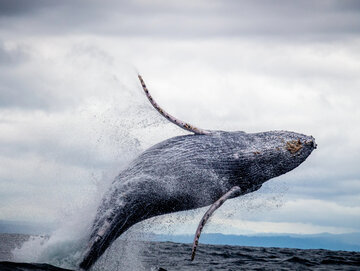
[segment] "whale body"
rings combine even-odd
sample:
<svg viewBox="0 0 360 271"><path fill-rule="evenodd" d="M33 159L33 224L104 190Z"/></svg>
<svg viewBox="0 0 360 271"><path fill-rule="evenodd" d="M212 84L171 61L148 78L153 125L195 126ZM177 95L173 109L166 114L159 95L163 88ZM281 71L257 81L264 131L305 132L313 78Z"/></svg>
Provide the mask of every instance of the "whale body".
<svg viewBox="0 0 360 271"><path fill-rule="evenodd" d="M198 208L211 205L234 186L239 186L242 191L232 196L235 197L258 190L265 181L288 172L301 164L311 153L316 147L314 137L293 132L283 131L273 131L257 133L213 131L205 134L194 134L170 138L155 145L144 152L130 163L128 167L117 176L106 193L98 209L89 240L89 245L80 264L81 269L88 270L111 244L118 237L133 225L148 218L164 214Z"/></svg>

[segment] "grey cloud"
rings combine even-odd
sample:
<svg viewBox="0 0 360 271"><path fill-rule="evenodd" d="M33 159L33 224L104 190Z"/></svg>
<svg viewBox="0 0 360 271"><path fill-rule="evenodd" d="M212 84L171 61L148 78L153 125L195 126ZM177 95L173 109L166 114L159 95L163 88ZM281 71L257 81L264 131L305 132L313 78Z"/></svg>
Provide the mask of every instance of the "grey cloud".
<svg viewBox="0 0 360 271"><path fill-rule="evenodd" d="M291 190L280 193L274 193L269 195L265 194L261 190L253 195L244 196L229 203L229 205L224 207L222 212L226 214L230 213L242 220L260 221L269 222L282 222L301 223L325 226L355 228L360 229L360 220L357 215L360 207L356 204L348 204L342 201L335 201L331 198L321 197L316 198L310 197L305 193L296 195L291 193ZM316 186L313 187L309 183L308 188L317 190ZM343 195L343 197L351 197L351 195Z"/></svg>
<svg viewBox="0 0 360 271"><path fill-rule="evenodd" d="M21 16L28 13L32 13L41 8L52 6L57 2L60 2L58 1L36 0L29 1L25 0L1 0L0 3L0 16Z"/></svg>
<svg viewBox="0 0 360 271"><path fill-rule="evenodd" d="M17 45L10 49L5 47L4 43L0 42L0 82L1 80L0 89L0 108L10 108L15 107L25 109L32 109L37 108L48 109L50 106L49 100L54 100L54 95L50 92L45 90L44 87L43 81L40 74L36 74L36 71L20 72L26 63L32 64L31 56L31 50L25 45ZM19 73L23 73L20 77Z"/></svg>
<svg viewBox="0 0 360 271"><path fill-rule="evenodd" d="M37 157L46 161L52 161L59 165L73 167L78 167L87 170L99 170L110 167L116 160L114 153L110 153L105 149L110 147L114 150L116 146L106 146L106 143L101 142L101 135L97 135L100 137L96 140L92 137L85 138L73 129L71 134L68 130L63 134L52 135L52 130L56 123L50 127L38 127L35 125L34 129L41 129L44 135L40 138L36 140L27 140L27 137L20 140L10 140L0 142L0 157L5 157L13 159L21 158L28 159L32 157ZM127 135L122 135L122 141L126 141L127 146L117 146L119 152L123 151L123 158L118 160L126 159L130 155L125 153L131 148L134 154L139 152L138 147L138 143L135 138L131 138ZM29 136L33 136L30 130L23 131ZM75 139L81 137L81 141Z"/></svg>
<svg viewBox="0 0 360 271"><path fill-rule="evenodd" d="M29 109L27 110L38 109L45 109L49 108L49 97L41 94L37 91L32 91L33 87L29 85L28 86L18 82L14 83L14 82L6 82L2 81L4 82L0 87L0 107L7 108L11 108L15 107L20 108L24 110Z"/></svg>
<svg viewBox="0 0 360 271"><path fill-rule="evenodd" d="M0 41L0 68L2 64L3 65L7 67L12 64L18 64L27 60L29 57L26 49L25 46L19 46L19 45L12 49L8 49L4 46L3 42Z"/></svg>
<svg viewBox="0 0 360 271"><path fill-rule="evenodd" d="M332 178L302 178L298 180L294 180L286 176L280 181L272 180L264 185L264 193L274 192L273 186L280 185L288 190L286 192L288 198L300 198L313 199L326 200L347 206L353 205L356 202L355 197L360 197L360 174L352 178L343 177L343 172L334 170Z"/></svg>
<svg viewBox="0 0 360 271"><path fill-rule="evenodd" d="M293 203L286 202L281 208L263 214L259 220L264 221L310 223L325 226L331 225L331 226L355 228L360 229L360 218L355 214L359 211L359 207L350 207L342 205L336 205L329 201L300 200ZM311 207L316 206L316 209Z"/></svg>
<svg viewBox="0 0 360 271"><path fill-rule="evenodd" d="M345 37L349 35L358 34L360 30L357 26L360 22L360 7L356 1L324 1L320 2L308 1L224 1L220 3L215 1L200 1L195 3L170 1L160 1L150 4L145 1L56 1L36 1L31 6L27 2L23 6L5 1L1 23L21 33L41 33L45 34L64 33L91 33L133 36L154 36L170 38L196 38L230 36L235 37L241 36L264 37L270 36L287 37L293 39L304 38L317 39ZM4 16L8 13L19 15L11 18Z"/></svg>
<svg viewBox="0 0 360 271"><path fill-rule="evenodd" d="M107 65L111 65L112 59L102 51L95 47L85 46L74 46L76 49L70 49L63 63L55 63L58 59L47 58L37 52L36 49L18 45L12 50L6 49L0 42L0 108L15 108L25 110L32 110L37 109L47 111L62 111L80 104L85 98L97 92L97 90L69 90L64 86L59 93L59 85L63 86L67 84L72 88L79 87L68 83L75 76L68 71L68 67L75 66L75 62L80 59L84 62L84 58L90 59L94 63ZM64 65L57 69L54 66ZM79 70L84 69L79 66ZM65 73L67 78L63 78ZM73 95L75 91L78 95Z"/></svg>
<svg viewBox="0 0 360 271"><path fill-rule="evenodd" d="M10 158L35 156L48 161L54 161L59 164L68 165L78 167L89 168L87 169L103 168L107 166L110 162L94 150L94 146L79 146L74 143L71 145L67 145L58 138L45 138L33 143L24 141L22 142L3 142L0 145L0 149L1 155Z"/></svg>
<svg viewBox="0 0 360 271"><path fill-rule="evenodd" d="M19 76L18 71L11 71L9 67L7 71L0 72L0 79L2 83L0 85L0 108L12 108L24 110L31 110L38 109L46 111L55 111L62 110L73 105L74 101L69 97L57 94L55 90L56 86L49 83L49 79L44 77L36 70Z"/></svg>

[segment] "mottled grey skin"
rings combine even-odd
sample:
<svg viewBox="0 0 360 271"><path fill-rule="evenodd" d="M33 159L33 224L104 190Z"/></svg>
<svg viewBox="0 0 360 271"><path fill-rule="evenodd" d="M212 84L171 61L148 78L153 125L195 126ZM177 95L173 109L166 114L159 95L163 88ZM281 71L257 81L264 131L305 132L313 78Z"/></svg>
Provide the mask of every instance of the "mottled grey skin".
<svg viewBox="0 0 360 271"><path fill-rule="evenodd" d="M164 141L148 149L132 162L113 182L98 210L90 238L90 244L79 267L89 269L115 239L137 222L159 215L198 208L210 205L235 186L239 186L241 190L241 195L258 190L265 181L288 172L301 164L310 154L316 146L313 137L291 132L281 131L275 131L256 133L214 131L207 135L190 135L174 137Z"/></svg>

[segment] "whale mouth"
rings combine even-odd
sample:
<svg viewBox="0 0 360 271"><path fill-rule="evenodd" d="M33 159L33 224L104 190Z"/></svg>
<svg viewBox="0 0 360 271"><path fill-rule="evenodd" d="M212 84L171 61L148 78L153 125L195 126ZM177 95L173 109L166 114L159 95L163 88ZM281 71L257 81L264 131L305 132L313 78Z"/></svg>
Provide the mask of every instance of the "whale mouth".
<svg viewBox="0 0 360 271"><path fill-rule="evenodd" d="M306 141L305 142L306 145L308 145L313 149L317 149L317 143L315 142L315 138L311 136L310 135L310 139Z"/></svg>
<svg viewBox="0 0 360 271"><path fill-rule="evenodd" d="M314 139L312 142L311 140L312 147L315 149L317 149L317 142L316 144Z"/></svg>

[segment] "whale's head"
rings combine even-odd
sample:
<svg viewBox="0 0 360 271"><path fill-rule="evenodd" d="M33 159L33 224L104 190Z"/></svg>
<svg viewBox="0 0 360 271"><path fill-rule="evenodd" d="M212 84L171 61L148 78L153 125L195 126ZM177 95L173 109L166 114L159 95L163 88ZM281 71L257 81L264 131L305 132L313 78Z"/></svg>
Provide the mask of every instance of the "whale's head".
<svg viewBox="0 0 360 271"><path fill-rule="evenodd" d="M298 133L285 131L270 131L268 132L257 133L231 132L225 132L221 136L225 138L226 143L230 148L230 159L233 166L235 184L243 182L257 183L260 184L272 178L286 173L297 167L306 160L306 159L317 146L313 137Z"/></svg>

